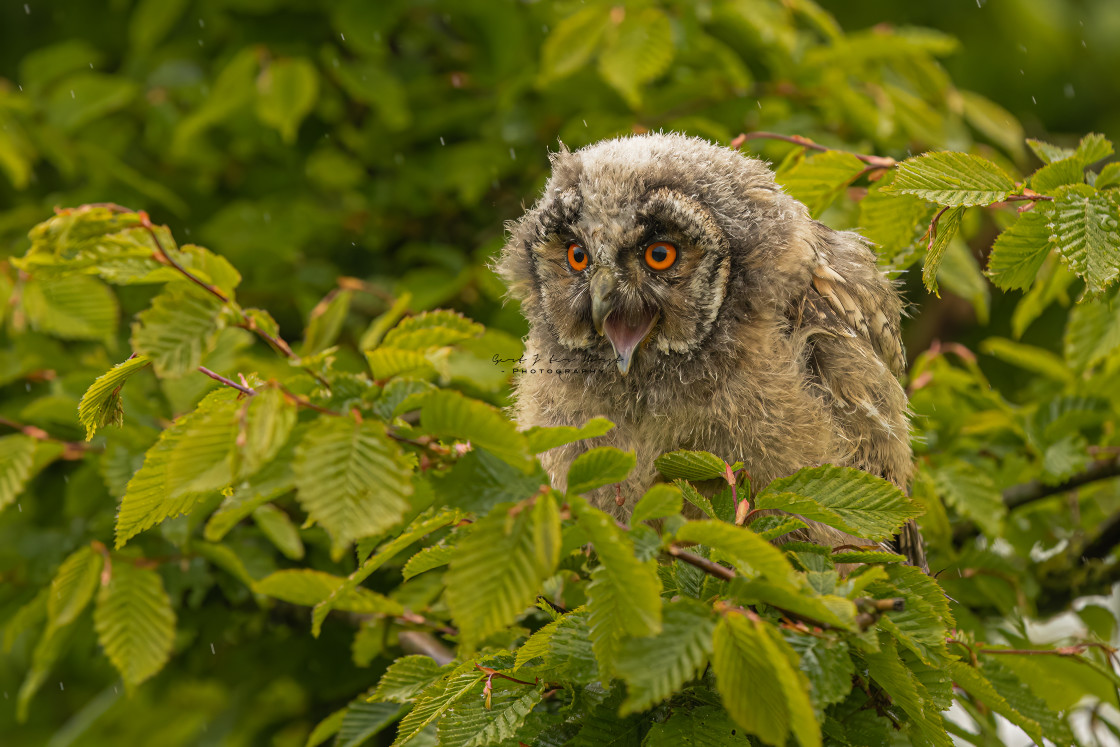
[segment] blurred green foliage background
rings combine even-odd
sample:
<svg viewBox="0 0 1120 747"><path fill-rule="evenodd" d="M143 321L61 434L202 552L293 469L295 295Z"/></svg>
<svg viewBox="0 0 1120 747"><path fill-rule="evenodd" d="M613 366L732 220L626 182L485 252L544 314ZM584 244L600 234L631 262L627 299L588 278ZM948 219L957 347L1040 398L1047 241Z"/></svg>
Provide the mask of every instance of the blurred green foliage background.
<svg viewBox="0 0 1120 747"><path fill-rule="evenodd" d="M1021 175L1039 164L1022 143L1026 135L1069 146L1088 131L1120 136L1120 28L1120 5L1110 0L965 0L953 3L739 0L606 3L433 0L57 0L9 0L0 5L0 292L16 276L4 259L27 250L26 232L57 206L110 201L148 211L184 242L196 241L227 257L245 275L238 299L271 310L288 339L298 338L313 308L348 275L395 296L411 292L413 310L451 306L505 334L487 343L508 345L525 331L518 310L501 304L503 288L485 264L503 243L503 225L536 197L559 139L573 149L601 138L664 127L727 143L742 130L802 135L830 145L901 158L930 148L979 152ZM27 669L30 645L5 640L15 655L0 658L0 730L23 744L68 744L77 733L94 744L184 744L300 744L315 723L376 679L376 652L351 657L349 632L328 626L318 642L307 638L303 611L226 604L248 594L196 561L184 562L181 587L169 589L181 606L175 663L125 705L90 630L74 636L56 687L48 682L23 726L13 727L12 698ZM46 583L69 550L112 526L103 504L112 501L97 471L44 473L31 500L0 529L0 622ZM79 440L75 403L91 380L125 355L116 335L106 352L72 337L0 332L0 410ZM913 355L938 338L974 344L991 335L1009 336L1018 295L992 294L978 267L996 229L987 217L972 221L942 270L943 297L927 296L912 271L902 276L915 311L905 333ZM357 293L334 323L343 341L354 342L387 302L381 293ZM1058 293L1040 307L1032 342L1058 351L1065 316ZM1004 363L984 357L985 371L1010 393L1026 387ZM857 203L842 200L822 216L834 228L858 225ZM793 148L781 142L751 141L752 152L778 164ZM146 305L151 291L122 290L122 320ZM201 397L200 390L165 394L173 416ZM917 234L890 248L891 257L921 258ZM271 554L247 542L247 565L276 566ZM485 395L500 403L507 391L499 381Z"/></svg>

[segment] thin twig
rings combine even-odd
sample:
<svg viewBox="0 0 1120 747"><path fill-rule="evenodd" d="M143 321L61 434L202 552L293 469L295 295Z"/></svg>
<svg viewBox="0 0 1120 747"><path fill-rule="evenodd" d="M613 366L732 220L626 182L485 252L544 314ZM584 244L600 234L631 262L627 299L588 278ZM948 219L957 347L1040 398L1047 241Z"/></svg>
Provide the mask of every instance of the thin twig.
<svg viewBox="0 0 1120 747"><path fill-rule="evenodd" d="M734 579L736 575L734 571L693 553L686 551L674 543L668 546L667 551L671 556L696 567L717 578L728 581Z"/></svg>
<svg viewBox="0 0 1120 747"><path fill-rule="evenodd" d="M200 365L197 370L207 376L225 385L235 389L249 396L254 396L258 393L254 389L237 383L205 367Z"/></svg>
<svg viewBox="0 0 1120 747"><path fill-rule="evenodd" d="M741 133L731 143L731 147L737 149L745 142L750 140L765 139L777 140L790 143L821 152L834 151L846 153L873 167L886 169L893 168L898 165L898 161L890 157L867 154L861 154L822 145L802 136L781 134L761 131L749 133Z"/></svg>
<svg viewBox="0 0 1120 747"><path fill-rule="evenodd" d="M62 458L68 460L80 459L85 452L99 452L100 449L84 442L73 442L52 436L46 431L36 426L25 424L0 416L0 426L5 426L19 431L24 435L39 441L61 444L64 448Z"/></svg>

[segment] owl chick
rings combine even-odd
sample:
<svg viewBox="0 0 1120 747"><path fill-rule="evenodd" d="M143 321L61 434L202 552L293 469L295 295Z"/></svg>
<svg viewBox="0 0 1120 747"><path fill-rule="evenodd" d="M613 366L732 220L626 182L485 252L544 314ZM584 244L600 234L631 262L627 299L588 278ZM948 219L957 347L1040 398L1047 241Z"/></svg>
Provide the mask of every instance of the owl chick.
<svg viewBox="0 0 1120 747"><path fill-rule="evenodd" d="M902 303L893 285L876 266L874 254L856 233L835 231L811 219L805 206L781 190L767 165L730 149L678 134L650 134L603 141L571 153L565 147L551 156L553 171L538 202L514 223L496 267L528 321L527 359L539 361L535 373L521 373L516 383L514 414L520 426L578 426L597 415L617 424L607 435L547 451L540 460L560 490L572 460L591 446L609 445L636 453L638 464L624 484L602 488L588 496L596 506L626 520L635 502L659 479L653 462L661 453L679 449L704 450L743 464L758 487L804 467L829 463L860 468L907 489L912 467L905 394L897 379L905 365L899 330ZM925 566L918 530L911 524L903 533L902 546L915 564ZM806 538L838 546L854 539L822 525L812 525Z"/></svg>

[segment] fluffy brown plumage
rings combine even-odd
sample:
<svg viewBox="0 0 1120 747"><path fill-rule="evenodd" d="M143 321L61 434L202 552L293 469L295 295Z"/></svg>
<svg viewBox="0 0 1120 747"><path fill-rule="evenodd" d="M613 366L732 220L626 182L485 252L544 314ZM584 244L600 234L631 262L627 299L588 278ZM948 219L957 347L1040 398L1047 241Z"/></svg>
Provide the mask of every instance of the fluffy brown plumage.
<svg viewBox="0 0 1120 747"><path fill-rule="evenodd" d="M554 449L541 456L555 486L562 489L571 460L592 446L609 445L636 452L637 467L621 488L621 506L613 486L589 496L601 508L625 519L638 499L659 477L652 463L663 451L701 449L744 464L757 486L805 467L827 463L858 467L907 488L912 470L905 394L897 379L905 363L898 330L902 304L894 287L876 266L874 254L856 234L833 230L810 218L804 205L782 192L765 163L699 139L673 134L651 134L604 141L572 153L564 149L552 156L553 173L540 200L510 227L510 237L496 266L530 324L526 353L578 373L524 373L517 379L514 415L521 426L581 425L592 416L606 416L617 426L603 437ZM660 271L652 269L644 251L659 241L677 248L675 263ZM909 555L922 566L920 539L911 525L902 542ZM811 539L837 544L849 538L823 526L812 527Z"/></svg>

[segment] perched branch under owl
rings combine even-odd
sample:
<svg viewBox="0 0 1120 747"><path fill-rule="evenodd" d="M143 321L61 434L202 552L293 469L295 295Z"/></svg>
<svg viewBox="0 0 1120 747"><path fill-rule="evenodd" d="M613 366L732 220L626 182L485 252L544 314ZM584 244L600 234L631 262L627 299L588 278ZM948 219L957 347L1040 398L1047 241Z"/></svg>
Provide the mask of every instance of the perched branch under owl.
<svg viewBox="0 0 1120 747"><path fill-rule="evenodd" d="M604 436L550 450L540 458L557 488L563 490L569 464L588 447L608 445L635 452L638 464L619 490L606 486L588 496L600 508L625 520L639 497L659 478L652 462L663 452L681 449L705 450L742 463L760 486L804 467L829 463L860 468L907 488L912 469L906 396L898 381L906 361L898 332L902 303L892 282L877 268L874 253L856 233L835 231L809 217L806 207L780 190L766 164L704 140L673 134L650 134L600 142L573 153L563 148L552 156L553 173L537 203L514 224L496 267L530 323L526 354L583 358L587 372L545 377L522 374L516 384L515 417L521 426L578 426L595 415L608 417L618 426ZM835 546L852 542L851 536L812 522L809 530L796 537ZM912 523L905 528L901 543L912 563L925 567L921 541Z"/></svg>

